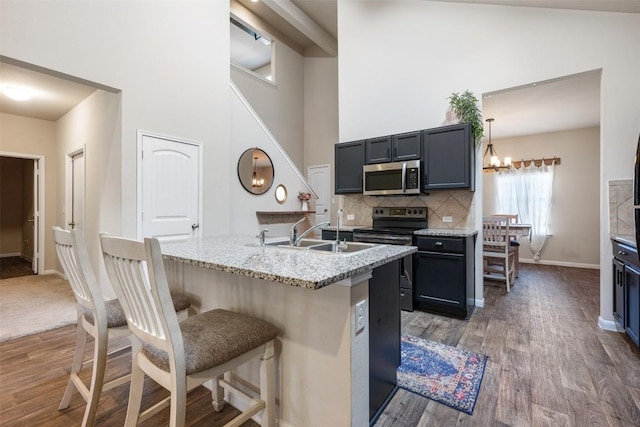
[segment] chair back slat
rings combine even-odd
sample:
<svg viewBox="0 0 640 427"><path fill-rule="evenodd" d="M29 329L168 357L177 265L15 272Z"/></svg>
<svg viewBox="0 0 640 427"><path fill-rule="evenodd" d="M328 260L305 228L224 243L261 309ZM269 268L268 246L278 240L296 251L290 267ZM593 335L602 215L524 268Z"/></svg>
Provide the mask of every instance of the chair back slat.
<svg viewBox="0 0 640 427"><path fill-rule="evenodd" d="M162 303L162 298L158 293L157 284L150 281L149 266L150 258L145 249L145 242L113 237L101 232L100 236L107 273L122 305L131 331L142 341L167 351L171 346L167 317L171 318L169 322L175 321L175 327L179 330L178 322L166 282L160 294L166 292L166 297Z"/></svg>
<svg viewBox="0 0 640 427"><path fill-rule="evenodd" d="M486 249L488 247L505 250L509 247L509 222L508 218L504 217L491 216L483 218L483 243Z"/></svg>
<svg viewBox="0 0 640 427"><path fill-rule="evenodd" d="M78 304L92 311L96 311L97 300L102 301L102 306L104 305L100 289L88 259L88 255L82 232L79 230L64 230L54 225L53 229L54 241L57 255L64 272L75 295Z"/></svg>
<svg viewBox="0 0 640 427"><path fill-rule="evenodd" d="M502 217L507 218L508 222L511 224L518 223L518 214L493 214L490 216L497 217Z"/></svg>

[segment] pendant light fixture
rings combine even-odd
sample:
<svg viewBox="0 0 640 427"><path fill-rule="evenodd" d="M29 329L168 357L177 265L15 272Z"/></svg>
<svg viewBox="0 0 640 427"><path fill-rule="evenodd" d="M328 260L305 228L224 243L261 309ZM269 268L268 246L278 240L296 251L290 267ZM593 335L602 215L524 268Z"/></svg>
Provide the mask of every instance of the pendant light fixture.
<svg viewBox="0 0 640 427"><path fill-rule="evenodd" d="M258 157L254 155L254 161L252 177L252 188L259 188L263 186L264 184L264 179L258 179L257 174L256 168L257 166L257 161Z"/></svg>
<svg viewBox="0 0 640 427"><path fill-rule="evenodd" d="M512 161L511 157L505 157L503 162L500 160L494 147L492 143L491 136L491 125L495 118L489 118L485 121L489 123L489 142L483 156L483 172L496 172L505 170L510 169L512 165Z"/></svg>

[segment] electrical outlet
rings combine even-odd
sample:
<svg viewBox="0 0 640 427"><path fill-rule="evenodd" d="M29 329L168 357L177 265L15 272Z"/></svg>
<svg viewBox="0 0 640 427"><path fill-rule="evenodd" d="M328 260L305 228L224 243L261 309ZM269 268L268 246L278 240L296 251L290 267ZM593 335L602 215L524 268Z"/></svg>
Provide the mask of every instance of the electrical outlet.
<svg viewBox="0 0 640 427"><path fill-rule="evenodd" d="M444 216L442 219L444 223L449 223L453 222L453 220L452 216Z"/></svg>
<svg viewBox="0 0 640 427"><path fill-rule="evenodd" d="M362 300L356 304L356 312L355 333L357 334L363 331L365 327L365 310L366 300Z"/></svg>
<svg viewBox="0 0 640 427"><path fill-rule="evenodd" d="M355 215L353 214L348 214L347 217L348 220L355 220Z"/></svg>

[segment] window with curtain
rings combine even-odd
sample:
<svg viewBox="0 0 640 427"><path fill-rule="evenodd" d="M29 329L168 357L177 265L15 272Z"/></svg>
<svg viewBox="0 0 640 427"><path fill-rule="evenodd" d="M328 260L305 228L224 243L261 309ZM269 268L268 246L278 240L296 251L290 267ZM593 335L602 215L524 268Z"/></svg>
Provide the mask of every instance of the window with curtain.
<svg viewBox="0 0 640 427"><path fill-rule="evenodd" d="M511 169L504 172L498 172L495 177L496 193L496 211L506 213L517 213L520 221L532 225L529 240L530 247L534 255L534 260L539 260L541 251L550 232L549 222L552 203L552 194L555 163L550 166L542 165L538 167L533 162L528 166L523 166L519 169Z"/></svg>

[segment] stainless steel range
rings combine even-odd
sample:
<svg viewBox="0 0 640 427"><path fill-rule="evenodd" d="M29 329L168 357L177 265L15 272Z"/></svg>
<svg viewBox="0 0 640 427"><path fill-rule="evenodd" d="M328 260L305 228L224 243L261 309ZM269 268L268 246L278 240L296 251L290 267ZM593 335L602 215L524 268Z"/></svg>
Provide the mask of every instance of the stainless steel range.
<svg viewBox="0 0 640 427"><path fill-rule="evenodd" d="M353 229L353 240L357 242L402 245L413 245L413 232L417 230L427 228L427 207L378 207L373 209L372 214L373 223L371 228ZM400 283L401 310L413 311L413 269L412 254L402 259Z"/></svg>

